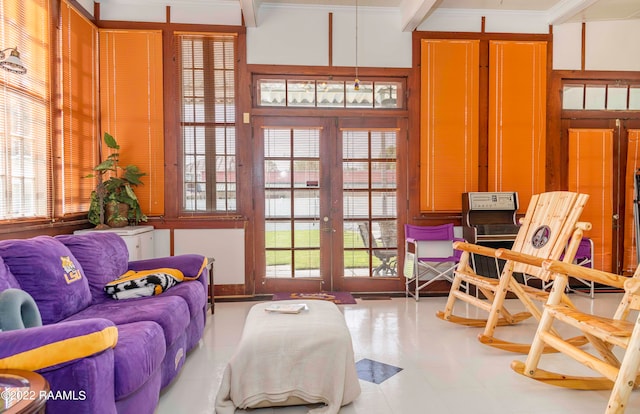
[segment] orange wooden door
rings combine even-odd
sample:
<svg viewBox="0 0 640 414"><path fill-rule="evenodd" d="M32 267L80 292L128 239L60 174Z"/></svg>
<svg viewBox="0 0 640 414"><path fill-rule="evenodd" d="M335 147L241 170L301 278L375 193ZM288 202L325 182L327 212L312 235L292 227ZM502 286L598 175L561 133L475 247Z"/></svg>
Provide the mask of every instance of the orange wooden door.
<svg viewBox="0 0 640 414"><path fill-rule="evenodd" d="M420 211L459 211L461 207L461 194L465 192L478 191L478 158L479 66L479 40L430 40L424 39L422 43L421 60L422 65L421 84L421 112Z"/></svg>
<svg viewBox="0 0 640 414"><path fill-rule="evenodd" d="M489 78L488 187L488 191L515 191L519 193L520 211L525 211L533 194L542 193L545 189L546 85L547 63L547 42L499 41L490 41L490 57Z"/></svg>
<svg viewBox="0 0 640 414"><path fill-rule="evenodd" d="M570 128L568 132L568 190L589 194L590 198L581 217L581 221L587 221L592 223L592 230L586 232L585 236L591 238L594 244L594 268L606 271L615 271L615 261L613 256L614 230L613 220L614 216L614 129L588 129Z"/></svg>
<svg viewBox="0 0 640 414"><path fill-rule="evenodd" d="M636 173L640 168L640 129L629 129L627 132L627 150L625 180L624 224L623 249L623 267L622 269L625 274L632 274L635 270L638 264L637 253L637 241L634 208L634 202L636 198L634 183Z"/></svg>

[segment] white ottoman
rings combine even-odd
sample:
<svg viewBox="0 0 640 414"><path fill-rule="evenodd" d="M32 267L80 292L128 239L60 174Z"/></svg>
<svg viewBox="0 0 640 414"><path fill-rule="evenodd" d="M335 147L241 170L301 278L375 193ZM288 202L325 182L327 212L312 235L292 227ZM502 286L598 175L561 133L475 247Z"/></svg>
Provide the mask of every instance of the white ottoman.
<svg viewBox="0 0 640 414"><path fill-rule="evenodd" d="M312 413L337 413L341 406L352 402L361 392L355 364L351 338L342 313L334 303L320 300L292 300L256 304L250 309L238 348L226 367L216 400L215 409L218 414L234 413L236 407L241 409L274 406L323 403L327 405L308 411ZM264 310L272 304L306 303L308 309L296 314L275 313Z"/></svg>

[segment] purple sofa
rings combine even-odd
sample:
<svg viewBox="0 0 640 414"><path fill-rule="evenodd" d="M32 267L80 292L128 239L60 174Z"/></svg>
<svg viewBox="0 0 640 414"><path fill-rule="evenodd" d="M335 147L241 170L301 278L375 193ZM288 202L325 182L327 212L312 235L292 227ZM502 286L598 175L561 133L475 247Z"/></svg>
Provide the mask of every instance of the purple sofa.
<svg viewBox="0 0 640 414"><path fill-rule="evenodd" d="M187 352L196 346L202 335L207 314L207 284L206 259L199 255L186 255L130 262L125 242L116 234L104 232L91 232L83 235L41 236L29 239L0 241L0 292L10 288L22 289L34 298L42 317L43 326L11 331L0 332L0 369L25 369L38 372L48 381L54 397L47 400L46 412L50 413L153 413L158 402L160 390L174 379L184 363ZM164 267L178 268L187 277L198 277L192 281L184 281L156 296L122 300L112 299L103 292L104 285L130 270L149 270Z"/></svg>

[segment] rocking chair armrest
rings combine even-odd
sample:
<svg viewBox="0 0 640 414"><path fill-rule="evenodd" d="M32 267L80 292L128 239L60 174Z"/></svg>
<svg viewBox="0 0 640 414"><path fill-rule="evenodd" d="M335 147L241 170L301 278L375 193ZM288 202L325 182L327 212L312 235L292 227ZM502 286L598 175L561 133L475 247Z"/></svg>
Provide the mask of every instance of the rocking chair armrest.
<svg viewBox="0 0 640 414"><path fill-rule="evenodd" d="M514 261L538 267L542 267L545 259L535 256L524 253L512 251L504 248L499 248L496 252L496 257L503 259L508 260Z"/></svg>
<svg viewBox="0 0 640 414"><path fill-rule="evenodd" d="M490 257L496 257L496 253L498 249L494 249L489 247L483 246L478 245L466 242L461 242L457 241L453 243L454 250L455 249L472 253Z"/></svg>
<svg viewBox="0 0 640 414"><path fill-rule="evenodd" d="M582 279L618 288L624 288L624 282L630 279L627 277L595 269L585 267L575 264L562 262L562 261L547 259L542 265L543 269L556 273L578 277Z"/></svg>
<svg viewBox="0 0 640 414"><path fill-rule="evenodd" d="M633 278L626 280L624 283L624 288L626 292L635 295L640 295L640 279L634 278Z"/></svg>

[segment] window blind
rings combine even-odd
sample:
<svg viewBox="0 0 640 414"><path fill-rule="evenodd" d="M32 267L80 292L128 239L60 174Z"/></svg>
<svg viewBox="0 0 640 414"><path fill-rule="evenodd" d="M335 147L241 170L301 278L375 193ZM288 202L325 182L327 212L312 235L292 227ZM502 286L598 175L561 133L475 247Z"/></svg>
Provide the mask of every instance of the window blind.
<svg viewBox="0 0 640 414"><path fill-rule="evenodd" d="M224 34L176 33L178 56L179 87L181 100L182 182L182 211L187 212L208 212L224 213L236 211L236 98L235 94L236 64L236 36Z"/></svg>
<svg viewBox="0 0 640 414"><path fill-rule="evenodd" d="M7 220L29 218L45 218L51 216L52 191L48 191L52 186L51 164L48 162L51 146L49 120L51 103L50 92L50 67L49 2L45 0L0 0L0 48L17 47L22 61L27 68L26 74L16 74L0 69L0 220Z"/></svg>
<svg viewBox="0 0 640 414"><path fill-rule="evenodd" d="M88 211L91 193L95 186L95 180L83 178L92 172L92 168L98 164L98 156L97 145L100 140L98 124L97 28L64 0L61 6L60 48L61 64L59 73L61 86L60 101L62 121L58 139L55 140L57 182L57 186L61 201L60 211L56 211L56 215L64 215Z"/></svg>

